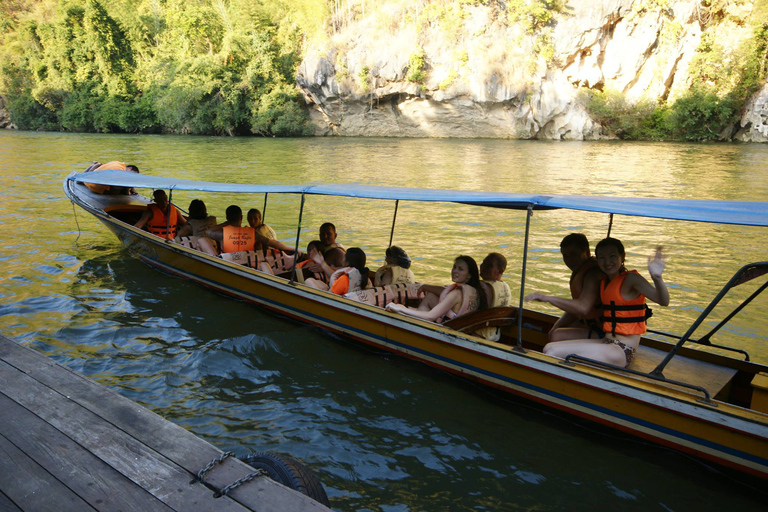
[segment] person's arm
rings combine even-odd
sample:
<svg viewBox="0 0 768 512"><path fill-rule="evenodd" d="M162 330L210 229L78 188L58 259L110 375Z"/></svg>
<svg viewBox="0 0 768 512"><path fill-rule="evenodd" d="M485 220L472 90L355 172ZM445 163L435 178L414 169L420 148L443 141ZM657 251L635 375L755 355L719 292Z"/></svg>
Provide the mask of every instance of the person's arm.
<svg viewBox="0 0 768 512"><path fill-rule="evenodd" d="M386 309L409 316L435 322L447 314L455 306L461 303L462 297L462 292L460 288L457 288L448 293L437 305L430 310L424 311L408 307L401 304L391 303L387 304Z"/></svg>
<svg viewBox="0 0 768 512"><path fill-rule="evenodd" d="M599 279L592 278L585 280L581 294L578 299L569 299L552 296L548 296L538 293L529 294L525 299L527 301L537 301L549 303L567 313L584 317L588 315L593 309L599 295Z"/></svg>
<svg viewBox="0 0 768 512"><path fill-rule="evenodd" d="M147 208L144 212L141 217L134 225L136 227L140 229L144 228L145 225L151 220L153 215L151 209Z"/></svg>
<svg viewBox="0 0 768 512"><path fill-rule="evenodd" d="M218 242L223 242L223 229L219 227L215 227L207 230L206 235L213 240L217 241Z"/></svg>
<svg viewBox="0 0 768 512"><path fill-rule="evenodd" d="M379 284L379 286L385 286L391 284L393 275L392 269L391 268L387 268L381 276Z"/></svg>
<svg viewBox="0 0 768 512"><path fill-rule="evenodd" d="M418 290L419 295L423 294L431 293L438 296L442 293L446 286L423 284L421 284Z"/></svg>
<svg viewBox="0 0 768 512"><path fill-rule="evenodd" d="M190 236L194 233L193 232L191 225L187 222L178 230L177 235L179 237L183 237Z"/></svg>
<svg viewBox="0 0 768 512"><path fill-rule="evenodd" d="M263 246L268 246L279 250L284 252L293 254L294 251L294 247L289 246L286 244L274 239L270 239L256 232L256 241Z"/></svg>
<svg viewBox="0 0 768 512"><path fill-rule="evenodd" d="M643 295L648 299L662 306L668 306L670 302L669 292L662 276L665 265L665 259L662 253L662 246L657 247L654 255L648 259L648 270L654 284L652 285L644 278L638 274L631 273L627 277L630 285L639 293Z"/></svg>

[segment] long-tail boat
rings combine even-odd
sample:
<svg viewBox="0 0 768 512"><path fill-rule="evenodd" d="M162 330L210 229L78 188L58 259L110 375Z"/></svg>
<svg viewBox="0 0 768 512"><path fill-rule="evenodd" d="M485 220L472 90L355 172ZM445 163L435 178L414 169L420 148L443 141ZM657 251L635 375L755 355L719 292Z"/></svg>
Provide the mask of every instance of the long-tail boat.
<svg viewBox="0 0 768 512"><path fill-rule="evenodd" d="M153 267L299 321L417 360L502 390L762 478L768 478L768 366L751 361L746 351L730 349L713 341L729 321L768 287L768 261L744 264L686 331L678 336L662 333L653 338L643 337L634 361L627 369L572 355L562 360L541 353L555 319L550 315L522 308L531 216L537 210L566 209L624 215L751 226L768 227L768 202L687 200L495 193L349 185L259 185L218 183L142 175L117 170L70 174L64 181L64 191L72 202L94 216L118 236L130 254ZM182 190L221 193L295 194L301 198L296 244L298 250L305 196L322 195L392 200L395 204L394 226L400 201L444 202L519 210L527 213L519 307L495 308L461 316L443 325L389 312L383 308L308 287L297 281L295 269L286 277L276 276L202 252L133 226L150 201L141 195L103 195L92 192L83 183L152 189ZM737 286L752 286L756 290L705 334L694 338L694 334L728 292ZM477 327L499 326L503 335L497 343L472 334ZM719 348L715 351L695 349L696 345Z"/></svg>

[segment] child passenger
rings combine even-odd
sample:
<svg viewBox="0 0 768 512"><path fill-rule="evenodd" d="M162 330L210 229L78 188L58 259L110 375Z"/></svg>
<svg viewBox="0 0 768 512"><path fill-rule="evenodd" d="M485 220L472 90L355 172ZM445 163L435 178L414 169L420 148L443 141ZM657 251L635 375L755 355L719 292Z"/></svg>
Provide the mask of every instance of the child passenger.
<svg viewBox="0 0 768 512"><path fill-rule="evenodd" d="M595 251L599 268L607 276L600 282L600 294L603 310L601 321L605 336L601 339L579 339L548 343L543 350L545 354L564 358L572 353L625 368L632 362L642 334L646 331L646 298L666 307L670 302L668 290L662 278L665 263L661 246L657 247L654 256L648 258L648 268L653 284L651 284L635 270L629 271L624 267L625 251L622 242L613 238L606 238L597 244ZM528 296L527 300L547 302L559 308L576 314L584 309L580 303L590 299L582 297L578 300L558 298L535 293Z"/></svg>
<svg viewBox="0 0 768 512"><path fill-rule="evenodd" d="M417 308L408 307L401 304L391 303L386 306L387 310L414 317L439 323L464 314L486 307L485 295L480 287L479 270L475 260L468 256L459 256L455 259L451 274L453 284L445 287L438 295L429 291ZM423 290L429 290L434 288L424 284Z"/></svg>
<svg viewBox="0 0 768 512"><path fill-rule="evenodd" d="M305 284L314 288L322 290L329 290L338 295L343 295L347 293L361 290L367 288L370 284L369 275L369 269L365 266L366 262L366 255L362 249L355 247L346 251L343 262L343 267L335 271L331 276L328 284L314 278L306 278ZM316 258L322 259L322 255L317 251L312 254Z"/></svg>
<svg viewBox="0 0 768 512"><path fill-rule="evenodd" d="M379 268L375 273L374 286L378 287L390 284L406 284L415 282L415 277L413 273L410 269L411 261L406 252L401 248L397 246L390 246L385 253L385 265Z"/></svg>

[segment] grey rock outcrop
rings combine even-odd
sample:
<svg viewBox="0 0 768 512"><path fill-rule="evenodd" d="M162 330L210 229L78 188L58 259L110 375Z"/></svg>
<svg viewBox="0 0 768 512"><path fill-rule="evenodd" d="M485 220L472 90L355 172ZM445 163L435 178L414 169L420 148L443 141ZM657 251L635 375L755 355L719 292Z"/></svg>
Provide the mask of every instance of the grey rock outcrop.
<svg viewBox="0 0 768 512"><path fill-rule="evenodd" d="M671 100L689 88L689 65L701 41L703 21L700 1L680 0L663 3L633 0L604 0L600 1L573 1L545 30L525 31L519 24L507 23L497 5L464 6L461 27L449 30L436 23L420 25L403 13L379 9L347 24L323 47L315 47L305 58L297 74L297 83L306 98L317 135L436 137L472 137L562 139L586 140L615 137L591 118L585 107L584 90L613 90L630 100ZM751 34L737 22L739 17L751 13L751 1L731 17L734 21L705 27L734 46ZM765 116L766 100L755 100L753 112L745 114L738 140L768 140L764 124L759 124L754 116ZM413 56L422 53L422 77L410 76Z"/></svg>

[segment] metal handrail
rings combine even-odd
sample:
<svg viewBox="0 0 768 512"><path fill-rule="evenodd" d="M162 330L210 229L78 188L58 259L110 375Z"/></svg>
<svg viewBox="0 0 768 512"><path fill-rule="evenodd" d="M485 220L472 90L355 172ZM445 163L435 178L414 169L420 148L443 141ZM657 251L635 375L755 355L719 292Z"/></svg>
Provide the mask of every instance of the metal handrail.
<svg viewBox="0 0 768 512"><path fill-rule="evenodd" d="M575 360L598 366L620 371L635 375L646 377L650 379L691 389L703 393L705 402L710 405L717 406L711 399L709 391L703 387L686 383L679 381L668 379L661 374L657 375L652 372L646 373L600 361L575 354L571 354L565 357L565 363L570 363Z"/></svg>

